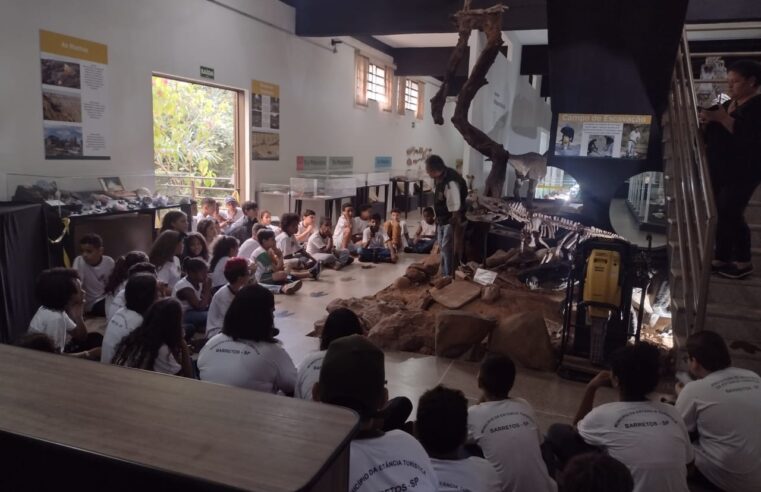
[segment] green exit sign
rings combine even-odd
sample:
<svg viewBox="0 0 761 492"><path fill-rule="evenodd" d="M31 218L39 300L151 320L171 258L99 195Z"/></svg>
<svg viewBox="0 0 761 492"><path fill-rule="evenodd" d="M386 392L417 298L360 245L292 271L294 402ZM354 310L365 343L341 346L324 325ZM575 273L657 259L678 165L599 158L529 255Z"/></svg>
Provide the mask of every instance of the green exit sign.
<svg viewBox="0 0 761 492"><path fill-rule="evenodd" d="M214 80L214 69L210 67L201 66L200 69L200 76L203 78L210 79Z"/></svg>

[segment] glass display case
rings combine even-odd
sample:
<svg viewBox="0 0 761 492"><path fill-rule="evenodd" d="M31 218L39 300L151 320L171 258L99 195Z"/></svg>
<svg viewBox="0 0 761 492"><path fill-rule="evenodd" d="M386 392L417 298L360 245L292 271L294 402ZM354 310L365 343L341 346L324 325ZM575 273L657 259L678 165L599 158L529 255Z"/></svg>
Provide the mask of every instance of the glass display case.
<svg viewBox="0 0 761 492"><path fill-rule="evenodd" d="M628 187L627 202L629 209L639 224L640 229L660 232L665 230L667 224L666 217L666 206L664 184L664 174L660 172L644 172L629 179Z"/></svg>
<svg viewBox="0 0 761 492"><path fill-rule="evenodd" d="M367 186L378 186L385 185L389 184L390 176L390 172L376 172L372 173L367 173Z"/></svg>
<svg viewBox="0 0 761 492"><path fill-rule="evenodd" d="M261 194L282 195L286 195L290 194L291 187L287 184L280 184L264 183L259 184L259 193Z"/></svg>
<svg viewBox="0 0 761 492"><path fill-rule="evenodd" d="M307 177L290 178L290 184L291 194L294 199L323 199L349 197L355 196L357 191L357 178L351 174L346 176L329 176Z"/></svg>

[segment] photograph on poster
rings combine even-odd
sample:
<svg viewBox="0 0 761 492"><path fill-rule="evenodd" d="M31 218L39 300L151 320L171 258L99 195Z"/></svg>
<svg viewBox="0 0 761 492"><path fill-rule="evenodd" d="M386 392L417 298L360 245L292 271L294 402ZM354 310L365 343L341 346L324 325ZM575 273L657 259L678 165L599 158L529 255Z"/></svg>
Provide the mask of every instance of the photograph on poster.
<svg viewBox="0 0 761 492"><path fill-rule="evenodd" d="M252 93L252 110L255 111L262 111L263 102L263 98L262 94L258 94L254 93L253 95Z"/></svg>
<svg viewBox="0 0 761 492"><path fill-rule="evenodd" d="M45 156L55 158L81 156L83 155L82 140L82 128L78 126L44 126Z"/></svg>
<svg viewBox="0 0 761 492"><path fill-rule="evenodd" d="M73 94L54 91L47 89L43 89L42 93L43 119L49 121L78 122L82 122L82 106L80 94L75 93Z"/></svg>
<svg viewBox="0 0 761 492"><path fill-rule="evenodd" d="M271 100L270 106L270 110L275 113L279 113L280 112L279 103L280 101L278 97L272 97Z"/></svg>
<svg viewBox="0 0 761 492"><path fill-rule="evenodd" d="M81 87L80 74L80 65L77 63L45 58L41 58L41 65L42 84L78 89Z"/></svg>
<svg viewBox="0 0 761 492"><path fill-rule="evenodd" d="M615 140L615 135L590 135L588 144L587 145L587 157L613 157L613 148Z"/></svg>
<svg viewBox="0 0 761 492"><path fill-rule="evenodd" d="M252 160L279 160L279 133L256 132L252 132Z"/></svg>
<svg viewBox="0 0 761 492"><path fill-rule="evenodd" d="M642 159L646 158L650 131L650 125L644 125L624 124L623 129L623 133L621 153L621 158L634 159Z"/></svg>
<svg viewBox="0 0 761 492"><path fill-rule="evenodd" d="M279 114L273 113L270 116L270 128L274 129L278 129L280 128L279 123Z"/></svg>
<svg viewBox="0 0 761 492"><path fill-rule="evenodd" d="M581 135L581 123L569 122L564 122L558 129L555 150L555 155L564 156L579 156L581 149L580 139ZM578 134L579 140L576 140Z"/></svg>
<svg viewBox="0 0 761 492"><path fill-rule="evenodd" d="M263 116L261 111L257 111L252 111L251 125L258 128L262 127L263 120Z"/></svg>

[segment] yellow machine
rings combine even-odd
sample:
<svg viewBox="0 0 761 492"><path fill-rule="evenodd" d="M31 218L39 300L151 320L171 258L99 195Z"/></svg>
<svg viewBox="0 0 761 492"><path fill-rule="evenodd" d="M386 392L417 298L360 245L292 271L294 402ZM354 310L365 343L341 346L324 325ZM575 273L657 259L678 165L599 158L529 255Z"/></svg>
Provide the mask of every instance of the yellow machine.
<svg viewBox="0 0 761 492"><path fill-rule="evenodd" d="M619 252L605 249L593 249L588 258L583 294L583 301L601 303L619 306L621 302L621 288L620 281L621 257ZM608 318L609 310L599 307L590 307L588 311L588 317L595 318ZM592 320L587 319L588 323Z"/></svg>

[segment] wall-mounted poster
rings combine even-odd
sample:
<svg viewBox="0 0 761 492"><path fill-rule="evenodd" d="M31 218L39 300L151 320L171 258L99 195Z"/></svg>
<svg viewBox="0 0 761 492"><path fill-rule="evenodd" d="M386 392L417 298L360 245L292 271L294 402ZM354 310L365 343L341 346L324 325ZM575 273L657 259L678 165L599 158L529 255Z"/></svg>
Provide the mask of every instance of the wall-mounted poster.
<svg viewBox="0 0 761 492"><path fill-rule="evenodd" d="M353 173L353 157L329 157L328 164L328 171L330 175L337 174L349 174Z"/></svg>
<svg viewBox="0 0 761 492"><path fill-rule="evenodd" d="M386 171L392 168L392 156L376 156L374 162L374 167L375 171Z"/></svg>
<svg viewBox="0 0 761 492"><path fill-rule="evenodd" d="M555 156L601 157L633 159L646 159L652 117L648 115L608 115L559 113L557 130L555 137Z"/></svg>
<svg viewBox="0 0 761 492"><path fill-rule="evenodd" d="M255 80L252 83L252 108L251 123L253 128L268 130L280 130L280 102L279 85Z"/></svg>
<svg viewBox="0 0 761 492"><path fill-rule="evenodd" d="M328 156L297 156L297 171L312 174L327 174L328 168Z"/></svg>
<svg viewBox="0 0 761 492"><path fill-rule="evenodd" d="M108 53L106 45L40 29L40 68L42 88L43 135L46 159L110 159L109 148L109 130L107 108L107 75Z"/></svg>
<svg viewBox="0 0 761 492"><path fill-rule="evenodd" d="M252 160L279 160L279 134L277 133L262 132L252 131Z"/></svg>

